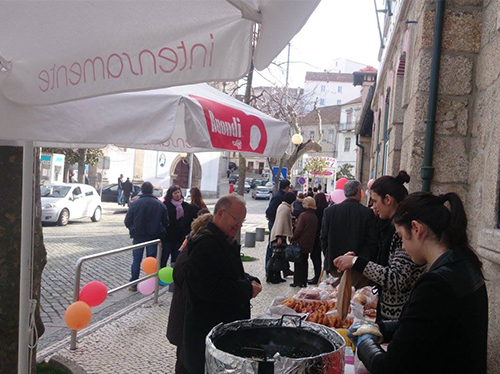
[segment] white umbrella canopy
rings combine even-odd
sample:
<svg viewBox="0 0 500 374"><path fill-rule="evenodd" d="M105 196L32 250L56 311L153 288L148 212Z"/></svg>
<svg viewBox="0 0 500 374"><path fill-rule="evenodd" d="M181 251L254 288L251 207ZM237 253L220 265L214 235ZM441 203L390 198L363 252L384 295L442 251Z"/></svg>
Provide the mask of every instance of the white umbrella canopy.
<svg viewBox="0 0 500 374"><path fill-rule="evenodd" d="M143 97L144 122L137 123L117 121L97 138L89 133L86 125L69 121L51 133L40 131L47 122L56 121L59 115L74 115L80 118L106 113L106 106L88 107L88 101L82 100L80 105L62 107L56 105L35 110L34 105L44 106L123 92L140 91L210 81L227 81L240 79L249 71L251 60L259 71L267 67L305 23L321 0L16 0L0 0L0 92L0 139L12 139L24 144L20 276L21 280L20 297L18 373L28 373L28 333L32 237L33 151L34 141L56 141L68 144L108 143L112 136L123 133L141 140L135 143L116 141L131 146L146 142L168 146L169 131L176 135L175 129L164 129L158 118L181 120L180 111L157 106L160 100L148 103ZM265 144L261 124L253 121L253 113L243 111L252 125L240 131L237 125L215 116L217 105L208 100L183 96L184 119L198 106L203 108L207 130L198 134L187 131L187 139L190 146L224 148L229 140L216 134L230 133L247 137L248 143L238 142L239 137L229 141L233 146L263 154L269 151L268 144L276 136L269 133ZM255 51L252 56L253 25L260 23L260 32ZM207 133L211 110L214 115L215 137ZM20 136L27 131L36 131L38 138ZM164 134L164 142L156 143L157 134ZM193 123L203 126L199 117L193 115ZM5 115L16 120L9 127ZM67 134L64 140L58 138L59 134ZM20 129L17 135L14 128L19 125ZM171 108L180 106L172 101Z"/></svg>
<svg viewBox="0 0 500 374"><path fill-rule="evenodd" d="M290 143L290 125L286 122L275 119L206 84L197 84L155 90L116 94L47 106L35 106L13 103L0 94L0 132L2 139L17 141L32 141L41 146L47 145L60 146L98 147L108 143L124 146L178 152L195 152L219 150L229 150L251 154L281 157Z"/></svg>
<svg viewBox="0 0 500 374"><path fill-rule="evenodd" d="M1 0L0 5L0 68L0 89L9 100L22 104L45 105L121 92L136 91L217 80L222 81L236 80L248 73L252 57L253 24L259 23L261 28L253 59L255 67L260 70L266 68L304 24L321 0L123 0L56 0L52 1L18 0Z"/></svg>

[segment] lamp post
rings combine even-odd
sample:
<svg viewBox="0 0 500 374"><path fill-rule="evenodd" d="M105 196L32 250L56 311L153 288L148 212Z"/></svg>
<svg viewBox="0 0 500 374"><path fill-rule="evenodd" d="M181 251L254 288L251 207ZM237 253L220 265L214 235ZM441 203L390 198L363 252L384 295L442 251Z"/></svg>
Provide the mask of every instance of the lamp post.
<svg viewBox="0 0 500 374"><path fill-rule="evenodd" d="M297 155L303 142L303 138L301 134L299 133L297 133L293 135L291 139L292 143L293 144L297 147L296 152ZM292 174L292 170L290 170L290 174Z"/></svg>

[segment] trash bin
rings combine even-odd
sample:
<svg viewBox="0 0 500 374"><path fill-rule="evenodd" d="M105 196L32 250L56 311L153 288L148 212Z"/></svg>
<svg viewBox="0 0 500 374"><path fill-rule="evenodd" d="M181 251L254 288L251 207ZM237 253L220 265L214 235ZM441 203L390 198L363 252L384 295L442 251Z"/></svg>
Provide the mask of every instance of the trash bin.
<svg viewBox="0 0 500 374"><path fill-rule="evenodd" d="M226 324L220 324L212 329L206 339L206 372L210 374L237 373L254 374L261 374L274 373L343 374L345 362L345 342L342 336L334 330L319 324L304 322L297 316L288 317L284 316L279 319L258 319L238 321Z"/></svg>
<svg viewBox="0 0 500 374"><path fill-rule="evenodd" d="M265 228L256 228L256 241L264 241L265 239Z"/></svg>
<svg viewBox="0 0 500 374"><path fill-rule="evenodd" d="M246 232L245 235L245 247L255 247L256 239L256 233L250 232Z"/></svg>

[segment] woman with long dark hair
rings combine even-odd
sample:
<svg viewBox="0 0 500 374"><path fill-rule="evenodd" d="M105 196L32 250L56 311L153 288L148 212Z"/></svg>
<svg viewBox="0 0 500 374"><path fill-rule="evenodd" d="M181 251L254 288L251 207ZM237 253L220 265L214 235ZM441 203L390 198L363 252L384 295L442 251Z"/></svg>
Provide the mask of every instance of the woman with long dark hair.
<svg viewBox="0 0 500 374"><path fill-rule="evenodd" d="M314 242L314 246L311 255L311 260L313 264L314 270L314 277L308 280L308 284L317 284L319 280L321 273L322 266L321 249L321 244L320 235L321 229L324 210L328 207L327 199L325 194L319 191L314 197L316 204L316 215L318 220L318 224Z"/></svg>
<svg viewBox="0 0 500 374"><path fill-rule="evenodd" d="M379 297L379 302L377 306L377 321L391 319L398 319L417 279L425 270L425 265L416 265L402 247L402 242L391 221L399 205L409 193L404 185L410 181L410 176L404 171L400 171L396 177L388 176L382 176L373 183L371 190L371 196L373 200L373 205L379 215L379 250L375 262L369 260L360 256L356 257L352 252L336 258L333 263L342 271L351 268L361 273L367 278L376 284Z"/></svg>
<svg viewBox="0 0 500 374"><path fill-rule="evenodd" d="M202 194L199 188L197 187L192 187L190 190L191 205L194 210L194 213L196 217L197 215L199 210L202 209L206 209L207 207L203 199Z"/></svg>
<svg viewBox="0 0 500 374"><path fill-rule="evenodd" d="M164 201L168 211L170 223L165 239L162 242L162 251L161 266L165 267L167 263L169 256L171 256L171 263L175 263L179 252L179 249L186 236L190 231L190 227L191 223L195 217L194 211L189 204L185 202L180 187L177 185L172 185L167 191Z"/></svg>
<svg viewBox="0 0 500 374"><path fill-rule="evenodd" d="M351 328L357 347L358 356L372 374L385 373L486 373L488 316L488 298L482 270L482 263L471 247L467 235L467 219L461 199L454 193L436 196L430 193L418 192L408 196L398 207L393 217L397 233L402 239L404 248L415 263L426 263L431 269L417 280L399 321L385 321L376 326L365 326ZM377 335L381 335L385 341L390 341L387 352L380 348Z"/></svg>

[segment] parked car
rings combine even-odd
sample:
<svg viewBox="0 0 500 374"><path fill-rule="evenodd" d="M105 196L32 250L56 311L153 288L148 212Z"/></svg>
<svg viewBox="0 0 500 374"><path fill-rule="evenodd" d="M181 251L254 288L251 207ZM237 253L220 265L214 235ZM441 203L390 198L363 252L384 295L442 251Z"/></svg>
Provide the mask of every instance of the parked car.
<svg viewBox="0 0 500 374"><path fill-rule="evenodd" d="M163 188L159 187L154 187L153 192L153 196L158 197L156 198L162 202L163 202L164 192ZM129 201L129 203L130 203L139 199L139 198L142 194L142 191L140 191L137 195L133 196Z"/></svg>
<svg viewBox="0 0 500 374"><path fill-rule="evenodd" d="M42 222L51 222L63 226L67 225L70 220L85 218L91 218L92 222L97 222L101 219L102 211L101 198L95 189L91 186L83 184L67 183L58 184L42 185L41 190Z"/></svg>
<svg viewBox="0 0 500 374"><path fill-rule="evenodd" d="M266 182L266 181L255 179L251 185L251 188L254 189L259 186L265 186Z"/></svg>
<svg viewBox="0 0 500 374"><path fill-rule="evenodd" d="M245 193L249 193L250 191L250 184L246 182L245 182L244 186L245 190Z"/></svg>
<svg viewBox="0 0 500 374"><path fill-rule="evenodd" d="M229 178L229 183L232 184L236 184L239 178L239 175L237 174L232 174Z"/></svg>
<svg viewBox="0 0 500 374"><path fill-rule="evenodd" d="M107 186L102 189L101 201L105 202L118 202L118 185L115 183ZM135 185L134 183L133 188L132 197L136 196L141 190L141 189L140 185Z"/></svg>
<svg viewBox="0 0 500 374"><path fill-rule="evenodd" d="M252 198L256 199L265 199L269 200L270 199L272 195L269 189L269 188L262 186L257 186L256 188L252 190Z"/></svg>
<svg viewBox="0 0 500 374"><path fill-rule="evenodd" d="M246 181L244 182L249 184L251 188L253 188L252 185L254 183L255 179L253 178L247 178L244 180Z"/></svg>

